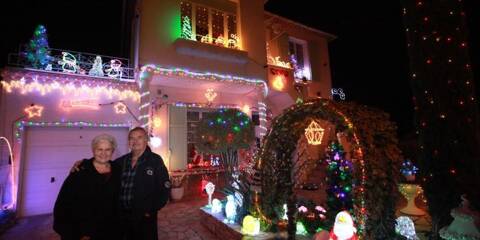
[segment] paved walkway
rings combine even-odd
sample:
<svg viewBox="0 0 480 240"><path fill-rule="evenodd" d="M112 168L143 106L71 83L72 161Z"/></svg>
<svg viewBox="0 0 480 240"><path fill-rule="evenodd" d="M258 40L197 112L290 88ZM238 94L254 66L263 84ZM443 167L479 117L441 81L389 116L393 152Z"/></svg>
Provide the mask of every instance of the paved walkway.
<svg viewBox="0 0 480 240"><path fill-rule="evenodd" d="M208 230L201 225L200 221L199 208L207 202L206 196L200 199L192 200L186 200L177 202L169 203L165 208L161 210L158 217L159 239L178 240L186 239L193 240L218 240ZM60 240L60 237L52 230L53 218L51 214L19 219L17 224L2 235L0 235L0 239L5 240Z"/></svg>

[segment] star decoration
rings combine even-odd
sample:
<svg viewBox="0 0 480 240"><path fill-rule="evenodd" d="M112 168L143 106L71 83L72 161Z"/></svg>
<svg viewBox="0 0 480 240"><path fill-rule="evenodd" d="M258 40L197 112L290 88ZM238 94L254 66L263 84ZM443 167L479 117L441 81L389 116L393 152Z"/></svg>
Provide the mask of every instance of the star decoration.
<svg viewBox="0 0 480 240"><path fill-rule="evenodd" d="M40 117L42 116L42 112L44 108L43 106L33 105L32 106L25 108L24 111L28 114L28 118L32 118L36 116Z"/></svg>
<svg viewBox="0 0 480 240"><path fill-rule="evenodd" d="M120 102L119 102L114 105L115 113L118 114L126 114L127 108L127 107L124 103Z"/></svg>

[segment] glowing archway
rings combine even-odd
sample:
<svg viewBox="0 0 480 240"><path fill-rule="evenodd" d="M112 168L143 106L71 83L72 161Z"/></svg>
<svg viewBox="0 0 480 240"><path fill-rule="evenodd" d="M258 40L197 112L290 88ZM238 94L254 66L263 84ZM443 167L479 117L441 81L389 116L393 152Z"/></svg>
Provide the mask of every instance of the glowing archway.
<svg viewBox="0 0 480 240"><path fill-rule="evenodd" d="M380 221L379 219L395 219L395 208L390 206L390 202L395 202L396 183L399 178L399 169L401 162L400 151L396 145L395 128L388 119L388 115L380 111L364 106L348 103L340 103L325 99L317 99L294 105L275 118L268 134L264 139L263 146L259 153L256 166L261 172L262 192L255 195L255 201L257 211L264 221L274 223L279 220L276 210L286 202L290 209L289 214L293 215L296 210L294 202L295 198L291 176L292 166L291 156L297 147L298 140L304 133L305 129L313 119L319 119L327 121L333 124L336 132L345 132L352 145L351 154L354 167L354 177L357 183L353 190L354 196L354 205L353 214L359 230L359 236L369 238L381 232L373 231L377 226L384 227L381 231L394 233L394 225ZM289 226L295 226L293 216L289 221Z"/></svg>

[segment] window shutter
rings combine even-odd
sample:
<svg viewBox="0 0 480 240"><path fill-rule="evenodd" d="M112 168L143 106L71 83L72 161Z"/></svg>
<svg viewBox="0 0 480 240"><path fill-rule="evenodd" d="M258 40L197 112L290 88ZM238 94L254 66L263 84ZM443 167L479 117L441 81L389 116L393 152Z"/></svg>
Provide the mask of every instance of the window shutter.
<svg viewBox="0 0 480 240"><path fill-rule="evenodd" d="M185 107L181 107L169 106L168 110L169 120L169 134L168 132L169 140L169 149L171 152L171 157L169 165L169 170L174 170L185 169L187 166L187 110Z"/></svg>

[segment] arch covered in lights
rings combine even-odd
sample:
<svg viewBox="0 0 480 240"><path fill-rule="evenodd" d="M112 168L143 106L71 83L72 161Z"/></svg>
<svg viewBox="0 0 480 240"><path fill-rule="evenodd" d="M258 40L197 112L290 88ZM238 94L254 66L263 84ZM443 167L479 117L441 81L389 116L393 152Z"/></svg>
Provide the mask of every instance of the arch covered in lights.
<svg viewBox="0 0 480 240"><path fill-rule="evenodd" d="M264 139L263 145L256 159L256 167L260 172L262 189L268 189L268 191L256 192L254 196L255 208L262 219L268 223L275 223L280 220L277 211L285 202L290 207L289 212L296 212L295 203L295 198L291 176L293 169L292 155L296 149L298 141L312 120L322 120L327 121L335 126L335 133L345 132L348 141L351 145L350 155L354 166L353 178L355 182L353 193L354 206L353 213L361 238L366 239L376 239L375 236L395 234L394 222L383 221L387 219L395 219L395 200L397 195L396 184L399 180L401 160L401 154L397 144L395 125L390 122L388 114L372 108L351 103L337 102L326 99L315 99L291 106L273 120L271 127ZM295 226L295 218L289 218L289 226Z"/></svg>

